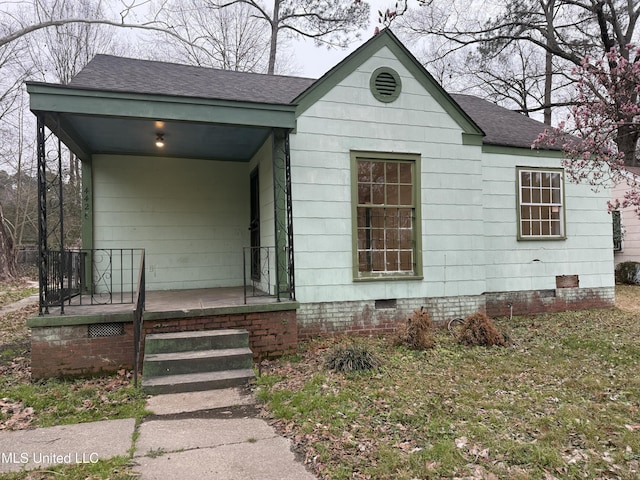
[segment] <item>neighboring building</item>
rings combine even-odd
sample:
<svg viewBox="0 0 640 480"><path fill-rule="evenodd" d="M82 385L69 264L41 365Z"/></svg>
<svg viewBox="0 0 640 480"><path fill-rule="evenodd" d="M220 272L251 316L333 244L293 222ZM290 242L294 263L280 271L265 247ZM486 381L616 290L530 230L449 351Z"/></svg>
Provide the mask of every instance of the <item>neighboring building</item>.
<svg viewBox="0 0 640 480"><path fill-rule="evenodd" d="M631 261L640 262L640 221L634 207L628 207L617 211L612 212L612 216L614 233L614 259L615 265L627 261ZM640 183L638 180L640 177L640 167L625 167L625 180L615 185L612 191L613 200L617 199L621 200L626 192L631 188L637 188Z"/></svg>
<svg viewBox="0 0 640 480"><path fill-rule="evenodd" d="M605 208L609 192L594 194L588 186L566 182L559 151L530 149L545 125L472 96L447 94L388 29L377 35L318 80L232 72L99 55L68 85L28 83L32 111L83 160L83 247L93 260L82 260L80 269L89 278L87 263L99 264L95 252L145 248L147 305L144 332L239 326L249 329L256 357L291 351L298 338L333 332L388 333L414 310L424 305L438 322L480 311L493 315L522 314L613 305L614 290L611 219ZM249 284L282 300L221 307L182 308L178 305L149 308L153 292L165 292L164 300L180 291L211 289L200 298L215 298L215 290ZM108 324L111 306L73 317L73 301L64 317L57 312L32 319L37 351L51 351L46 335L60 325ZM95 368L110 368L118 362L95 350L76 354ZM52 285L61 282L41 277L42 309L55 305ZM110 268L109 279L137 276L137 262ZM93 292L128 290L124 281L108 287L93 286ZM86 325L77 330L86 348ZM41 369L42 376L67 364ZM66 370L81 371L80 363Z"/></svg>

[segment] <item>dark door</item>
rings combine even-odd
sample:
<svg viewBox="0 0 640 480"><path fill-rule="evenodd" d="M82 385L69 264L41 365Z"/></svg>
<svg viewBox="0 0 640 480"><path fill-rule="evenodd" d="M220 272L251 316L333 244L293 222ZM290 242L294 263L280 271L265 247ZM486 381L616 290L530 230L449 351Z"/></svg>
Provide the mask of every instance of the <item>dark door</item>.
<svg viewBox="0 0 640 480"><path fill-rule="evenodd" d="M250 228L251 264L251 278L256 281L260 281L260 214L259 191L259 181L258 168L255 168L250 175Z"/></svg>

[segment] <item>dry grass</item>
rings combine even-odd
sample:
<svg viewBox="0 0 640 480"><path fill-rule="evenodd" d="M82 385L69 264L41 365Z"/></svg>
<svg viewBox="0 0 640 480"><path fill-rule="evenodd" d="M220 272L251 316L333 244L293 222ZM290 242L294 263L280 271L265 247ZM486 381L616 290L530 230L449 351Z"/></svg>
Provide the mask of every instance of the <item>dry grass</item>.
<svg viewBox="0 0 640 480"><path fill-rule="evenodd" d="M378 372L355 375L323 371L322 360L331 343L323 340L310 343L298 358L272 362L259 380L259 395L278 429L293 440L295 447L318 476L325 479L412 479L416 478L479 479L615 479L630 480L640 478L640 345L640 324L636 310L607 309L495 320L498 330L509 334L510 342L506 348L472 348L460 345L446 332L437 332L435 349L418 352L390 345L386 339L368 339L369 346L384 363ZM640 287L620 292L633 307L640 298Z"/></svg>
<svg viewBox="0 0 640 480"><path fill-rule="evenodd" d="M27 327L27 319L37 313L37 305L32 305L18 310L0 313L0 393L0 430L17 430L45 426L92 421L108 418L140 417L144 411L144 394L132 386L130 371L120 370L117 374L94 378L68 380L64 381L55 379L31 382L30 331ZM0 287L4 294L4 299L11 298L16 301L32 294L34 289L27 283L13 283Z"/></svg>
<svg viewBox="0 0 640 480"><path fill-rule="evenodd" d="M616 307L629 312L640 312L640 286L636 285L618 285L614 288L616 293L615 302Z"/></svg>

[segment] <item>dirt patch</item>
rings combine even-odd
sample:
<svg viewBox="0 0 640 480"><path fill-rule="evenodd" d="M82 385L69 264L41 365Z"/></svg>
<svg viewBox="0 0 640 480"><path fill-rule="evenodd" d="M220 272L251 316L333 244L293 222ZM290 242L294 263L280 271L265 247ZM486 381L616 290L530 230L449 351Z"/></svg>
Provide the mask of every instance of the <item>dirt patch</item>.
<svg viewBox="0 0 640 480"><path fill-rule="evenodd" d="M640 312L640 286L636 285L617 285L615 288L615 305L622 310L633 312Z"/></svg>

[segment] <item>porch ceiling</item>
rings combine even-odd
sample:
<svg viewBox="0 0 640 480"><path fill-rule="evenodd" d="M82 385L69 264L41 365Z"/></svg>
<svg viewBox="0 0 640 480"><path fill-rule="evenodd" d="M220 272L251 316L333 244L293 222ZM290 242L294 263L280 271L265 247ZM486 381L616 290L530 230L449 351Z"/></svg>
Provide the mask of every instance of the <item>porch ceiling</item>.
<svg viewBox="0 0 640 480"><path fill-rule="evenodd" d="M265 141L273 128L295 128L295 106L247 103L155 95L132 94L78 89L57 85L28 83L31 110L44 118L46 126L53 132L80 158L87 161L95 154L109 154L163 156L219 160L248 161ZM157 133L163 134L165 146L161 149L155 146Z"/></svg>

